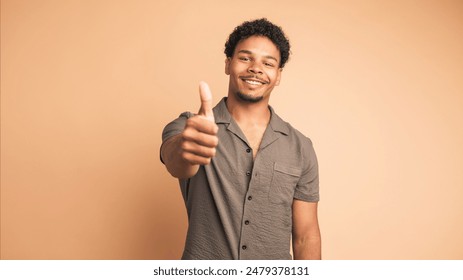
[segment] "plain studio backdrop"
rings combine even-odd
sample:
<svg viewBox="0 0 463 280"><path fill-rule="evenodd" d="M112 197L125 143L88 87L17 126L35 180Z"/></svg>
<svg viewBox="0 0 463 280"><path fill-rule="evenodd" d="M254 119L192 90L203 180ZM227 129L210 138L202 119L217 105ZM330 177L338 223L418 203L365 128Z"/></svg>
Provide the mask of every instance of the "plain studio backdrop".
<svg viewBox="0 0 463 280"><path fill-rule="evenodd" d="M463 2L458 0L330 1L119 1L1 0L1 259L177 259L181 256L187 225L186 212L177 181L169 175L158 158L163 126L186 110L196 112L199 107L198 82L205 79L210 85L216 103L227 94L228 78L224 73L224 43L232 29L243 21L265 17L283 27L293 46L291 58L283 72L281 84L272 94L270 102L278 114L313 140L320 164L321 197L319 215L323 241L323 259L463 259Z"/></svg>

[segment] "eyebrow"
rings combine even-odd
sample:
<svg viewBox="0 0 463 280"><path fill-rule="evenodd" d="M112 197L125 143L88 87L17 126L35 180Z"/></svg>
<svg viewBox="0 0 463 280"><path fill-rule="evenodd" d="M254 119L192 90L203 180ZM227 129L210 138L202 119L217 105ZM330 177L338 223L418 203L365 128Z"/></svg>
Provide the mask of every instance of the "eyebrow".
<svg viewBox="0 0 463 280"><path fill-rule="evenodd" d="M247 50L239 50L238 53L243 53L252 55L253 53L251 51ZM266 56L264 56L265 58L275 60L277 63L278 61L275 57L268 55Z"/></svg>

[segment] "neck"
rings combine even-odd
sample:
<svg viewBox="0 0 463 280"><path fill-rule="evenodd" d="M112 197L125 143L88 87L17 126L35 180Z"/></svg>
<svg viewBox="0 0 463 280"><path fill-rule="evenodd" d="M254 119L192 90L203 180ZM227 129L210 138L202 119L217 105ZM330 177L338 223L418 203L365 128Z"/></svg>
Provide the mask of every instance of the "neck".
<svg viewBox="0 0 463 280"><path fill-rule="evenodd" d="M227 99L227 108L234 120L241 124L250 125L267 125L270 120L271 115L270 111L268 107L268 98L255 103L238 100L233 96L229 95Z"/></svg>

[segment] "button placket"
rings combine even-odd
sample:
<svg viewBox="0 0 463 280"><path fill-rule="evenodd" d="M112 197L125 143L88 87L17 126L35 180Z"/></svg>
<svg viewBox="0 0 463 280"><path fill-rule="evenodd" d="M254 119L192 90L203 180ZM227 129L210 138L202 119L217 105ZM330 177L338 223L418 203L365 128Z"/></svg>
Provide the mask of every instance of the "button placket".
<svg viewBox="0 0 463 280"><path fill-rule="evenodd" d="M241 226L240 247L240 258L245 258L246 260L248 254L252 253L253 250L250 248L248 243L251 241L248 236L254 236L254 228L251 224L250 217L248 211L251 211L257 206L252 203L254 198L251 194L255 184L254 182L254 171L253 171L255 163L254 159L252 157L253 153L253 149L246 145L245 150L246 152L244 156L247 162L243 167L242 172L244 171L247 180L248 186L248 191L245 197L243 217ZM248 219L243 218L247 216Z"/></svg>

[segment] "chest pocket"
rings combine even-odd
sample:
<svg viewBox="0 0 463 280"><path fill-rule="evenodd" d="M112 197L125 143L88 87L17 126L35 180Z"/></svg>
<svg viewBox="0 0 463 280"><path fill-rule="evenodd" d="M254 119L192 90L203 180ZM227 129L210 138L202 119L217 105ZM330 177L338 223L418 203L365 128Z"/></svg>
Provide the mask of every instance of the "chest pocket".
<svg viewBox="0 0 463 280"><path fill-rule="evenodd" d="M301 171L299 168L275 162L273 167L273 171L271 183L269 190L269 199L271 203L290 205L292 204L295 188L300 177Z"/></svg>

